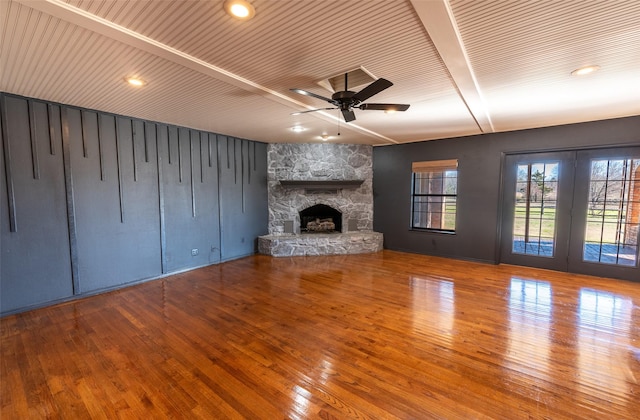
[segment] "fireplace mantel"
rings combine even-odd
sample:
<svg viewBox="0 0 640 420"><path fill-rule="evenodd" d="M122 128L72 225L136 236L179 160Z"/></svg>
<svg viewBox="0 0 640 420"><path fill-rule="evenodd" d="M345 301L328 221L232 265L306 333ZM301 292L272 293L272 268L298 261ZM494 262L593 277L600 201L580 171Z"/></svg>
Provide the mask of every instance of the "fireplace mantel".
<svg viewBox="0 0 640 420"><path fill-rule="evenodd" d="M354 189L360 187L365 180L280 180L279 182L283 187L290 188L298 188L308 190L325 190L348 189Z"/></svg>

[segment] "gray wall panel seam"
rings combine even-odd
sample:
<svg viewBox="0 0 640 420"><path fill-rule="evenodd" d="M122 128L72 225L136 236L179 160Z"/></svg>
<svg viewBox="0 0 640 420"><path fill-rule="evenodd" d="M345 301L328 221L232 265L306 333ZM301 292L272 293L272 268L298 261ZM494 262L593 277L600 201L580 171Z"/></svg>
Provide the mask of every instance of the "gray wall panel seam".
<svg viewBox="0 0 640 420"><path fill-rule="evenodd" d="M202 135L205 133L199 132L199 147L200 167L200 183L204 183L204 166L203 157L202 146L203 148Z"/></svg>
<svg viewBox="0 0 640 420"><path fill-rule="evenodd" d="M220 174L219 149L218 147L219 143L218 136L216 133L214 136L214 145L216 153L215 167L216 175L216 183L215 185L217 198L216 203L217 219L216 217L217 224L218 242L218 263L222 258L222 249L221 214L220 203L221 199L220 188ZM211 159L214 157L210 155ZM209 133L209 138L211 136Z"/></svg>
<svg viewBox="0 0 640 420"><path fill-rule="evenodd" d="M62 143L63 165L65 180L66 202L67 207L68 227L71 266L72 284L72 293L75 295L81 293L79 274L79 269L77 237L77 230L75 212L74 190L71 160L71 148L70 129L67 109L61 106L60 113L62 132Z"/></svg>
<svg viewBox="0 0 640 420"><path fill-rule="evenodd" d="M253 150L254 160L253 158L254 165L253 170L256 171L257 171L257 157L256 152L257 154L256 148L257 150L256 143L254 142L253 146Z"/></svg>
<svg viewBox="0 0 640 420"><path fill-rule="evenodd" d="M166 227L165 214L164 195L162 158L160 146L161 145L158 127L156 124L156 147L158 174L157 178L158 184L159 197L158 201L159 209L160 233L160 243L161 265L161 269L163 274L167 273L166 248ZM167 126L167 139L169 136L169 131ZM170 154L169 148L168 150Z"/></svg>
<svg viewBox="0 0 640 420"><path fill-rule="evenodd" d="M135 123L133 119L130 119L131 138L132 152L133 174L133 178L134 182L137 182L137 168L136 149L136 145L137 131L135 127Z"/></svg>
<svg viewBox="0 0 640 420"><path fill-rule="evenodd" d="M53 108L53 104L47 104L47 122L49 130L49 136L50 154L54 157L56 153L55 146L55 142L56 138L55 133L55 129L52 123L52 119L51 116Z"/></svg>
<svg viewBox="0 0 640 420"><path fill-rule="evenodd" d="M192 211L192 217L195 218L196 216L196 203L195 190L194 173L193 144L193 131L189 129L189 148L190 180L191 193Z"/></svg>
<svg viewBox="0 0 640 420"><path fill-rule="evenodd" d="M100 180L105 181L104 156L102 145L102 134L103 116L101 113L97 113L97 131L98 153L99 160Z"/></svg>
<svg viewBox="0 0 640 420"><path fill-rule="evenodd" d="M167 124L166 128L167 138L167 142L168 160L168 164L170 165L173 163L172 162L171 155L172 157L171 150L171 143L170 141L171 137L170 132L170 128Z"/></svg>
<svg viewBox="0 0 640 420"><path fill-rule="evenodd" d="M116 156L116 160L118 183L119 200L120 208L120 215L121 223L125 223L124 200L122 174L121 162L120 153L120 124L118 116L114 116L115 128L115 136Z"/></svg>
<svg viewBox="0 0 640 420"><path fill-rule="evenodd" d="M32 100L27 100L29 124L30 143L31 151L32 164L33 180L40 180L40 172L38 152L37 143L37 132L36 117L35 112L34 105Z"/></svg>
<svg viewBox="0 0 640 420"><path fill-rule="evenodd" d="M244 152L244 148L245 140L241 140L240 142L240 146L241 156L240 155L241 163L240 167L241 169L241 201L242 213L245 213L245 198L244 177L245 159Z"/></svg>
<svg viewBox="0 0 640 420"><path fill-rule="evenodd" d="M255 143L252 142L248 144L248 169L247 174L248 178L247 183L249 186L251 183L251 170L252 164L251 166L252 158L252 154L250 148L253 147L254 152L253 152L255 157Z"/></svg>
<svg viewBox="0 0 640 420"><path fill-rule="evenodd" d="M147 134L147 123L144 121L142 122L143 126L143 131L144 149L145 163L149 163L148 143ZM156 133L156 138L157 136L157 131Z"/></svg>
<svg viewBox="0 0 640 420"><path fill-rule="evenodd" d="M183 181L183 161L181 143L180 138L181 138L179 129L177 129L177 135L178 155L178 160L179 178L179 182L182 183Z"/></svg>
<svg viewBox="0 0 640 420"><path fill-rule="evenodd" d="M211 139L211 135L209 132L207 136L208 138L208 161L209 167L212 167L212 152Z"/></svg>
<svg viewBox="0 0 640 420"><path fill-rule="evenodd" d="M88 157L87 140L88 135L86 132L86 125L85 116L86 112L83 110L79 110L81 118L80 117L81 131L82 147L83 153L83 157L86 158Z"/></svg>
<svg viewBox="0 0 640 420"><path fill-rule="evenodd" d="M6 97L4 94L0 97L0 120L2 127L2 135L5 169L8 209L10 230L11 234L17 232L17 224L16 203L14 186L12 172L12 164L8 132Z"/></svg>
<svg viewBox="0 0 640 420"><path fill-rule="evenodd" d="M220 250L220 260L222 260L224 253L225 246L224 242L223 227L224 211L222 203L223 203L223 198L220 187L222 175L222 169L223 167L220 161L221 159L220 148L222 144L216 136L217 158L217 169L218 175L217 179L218 185L218 198L219 196L218 205L218 226ZM227 158L227 165L229 162L229 155L228 151L229 141L228 137L226 137L226 144L227 148L226 152Z"/></svg>

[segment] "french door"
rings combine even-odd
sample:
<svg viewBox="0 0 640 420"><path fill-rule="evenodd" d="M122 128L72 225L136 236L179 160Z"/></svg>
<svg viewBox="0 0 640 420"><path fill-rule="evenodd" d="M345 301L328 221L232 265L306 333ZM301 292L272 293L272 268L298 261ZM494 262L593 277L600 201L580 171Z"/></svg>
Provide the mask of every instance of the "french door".
<svg viewBox="0 0 640 420"><path fill-rule="evenodd" d="M561 152L559 153L542 153L518 155L508 155L505 159L503 193L504 197L501 250L501 262L564 271L568 270L569 238L571 221L572 194L575 174L574 165L576 152Z"/></svg>
<svg viewBox="0 0 640 420"><path fill-rule="evenodd" d="M511 155L504 159L503 205L500 262L640 281L639 257L640 221L640 147Z"/></svg>

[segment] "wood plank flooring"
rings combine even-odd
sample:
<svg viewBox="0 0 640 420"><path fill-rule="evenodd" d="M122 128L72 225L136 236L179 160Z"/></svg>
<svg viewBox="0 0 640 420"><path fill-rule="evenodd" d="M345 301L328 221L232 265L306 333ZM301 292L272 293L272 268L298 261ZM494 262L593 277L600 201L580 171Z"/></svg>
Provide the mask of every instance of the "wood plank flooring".
<svg viewBox="0 0 640 420"><path fill-rule="evenodd" d="M512 266L495 266L388 251L365 255L279 258L258 255L165 278L98 296L2 318L1 323L1 419L51 418L72 419L162 418L335 419L472 419L637 419L640 414L640 283L606 279Z"/></svg>

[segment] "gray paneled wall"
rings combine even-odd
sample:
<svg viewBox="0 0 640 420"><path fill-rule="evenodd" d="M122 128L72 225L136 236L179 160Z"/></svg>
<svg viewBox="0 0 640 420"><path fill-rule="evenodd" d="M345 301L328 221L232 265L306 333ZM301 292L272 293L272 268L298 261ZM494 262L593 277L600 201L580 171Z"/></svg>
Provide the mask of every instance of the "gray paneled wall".
<svg viewBox="0 0 640 420"><path fill-rule="evenodd" d="M2 163L2 188L0 208L1 220L1 258L0 303L2 311L24 307L37 303L51 301L70 296L73 292L65 186L65 173L63 164L62 141L59 107L8 97L0 96L3 151Z"/></svg>
<svg viewBox="0 0 640 420"><path fill-rule="evenodd" d="M84 294L105 290L183 270L240 257L254 253L256 237L267 232L266 144L251 141L34 100L1 93L0 104L2 142L1 171L1 249L0 313L6 314Z"/></svg>
<svg viewBox="0 0 640 420"><path fill-rule="evenodd" d="M164 212L162 216L165 246L164 261L164 272L170 272L190 267L194 264L203 265L220 262L220 244L218 174L217 135L163 125L158 125L158 132L160 165L162 169L161 194ZM184 235L185 230L193 235Z"/></svg>
<svg viewBox="0 0 640 420"><path fill-rule="evenodd" d="M75 229L76 256L77 266L76 275L77 293L84 293L111 287L137 280L157 276L161 273L161 259L157 161L156 154L156 141L145 137L145 122L108 115L99 115L94 112L63 107L62 118L63 127L68 126L70 163Z"/></svg>
<svg viewBox="0 0 640 420"><path fill-rule="evenodd" d="M267 203L266 156L266 144L246 141L226 136L219 136L218 148L220 167L220 203L222 260L232 259L236 255L247 255L253 253L257 246L257 237L266 234L268 219Z"/></svg>

